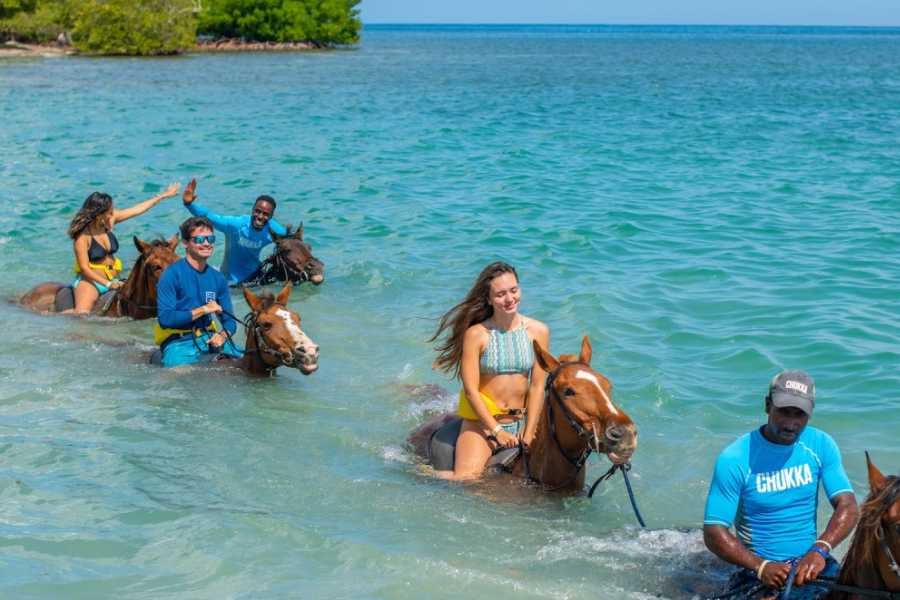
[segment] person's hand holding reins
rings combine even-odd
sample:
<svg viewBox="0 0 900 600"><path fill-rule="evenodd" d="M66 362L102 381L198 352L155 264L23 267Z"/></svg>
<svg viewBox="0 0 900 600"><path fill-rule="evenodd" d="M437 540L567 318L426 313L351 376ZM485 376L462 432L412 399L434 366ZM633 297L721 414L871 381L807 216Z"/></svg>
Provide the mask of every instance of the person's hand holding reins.
<svg viewBox="0 0 900 600"><path fill-rule="evenodd" d="M760 573L759 579L768 587L779 589L785 586L791 568L790 564L785 562L767 562Z"/></svg>
<svg viewBox="0 0 900 600"><path fill-rule="evenodd" d="M802 558L796 567L795 584L801 586L816 579L826 566L826 562L825 558L815 551L810 549Z"/></svg>
<svg viewBox="0 0 900 600"><path fill-rule="evenodd" d="M204 314L221 313L222 309L220 305L214 300L210 300L208 303L203 306L204 310Z"/></svg>
<svg viewBox="0 0 900 600"><path fill-rule="evenodd" d="M495 434L495 438L499 446L506 448L512 448L517 446L519 442L518 437L502 429Z"/></svg>
<svg viewBox="0 0 900 600"><path fill-rule="evenodd" d="M110 281L107 285L107 287L111 290L116 290L121 288L124 284L125 283L120 280L116 279Z"/></svg>
<svg viewBox="0 0 900 600"><path fill-rule="evenodd" d="M196 190L197 183L195 178L192 178L185 188L182 195L183 203L187 205L192 203L193 201L197 199Z"/></svg>
<svg viewBox="0 0 900 600"><path fill-rule="evenodd" d="M212 349L217 349L221 348L224 344L227 338L225 332L218 332L210 338L208 342L208 346Z"/></svg>

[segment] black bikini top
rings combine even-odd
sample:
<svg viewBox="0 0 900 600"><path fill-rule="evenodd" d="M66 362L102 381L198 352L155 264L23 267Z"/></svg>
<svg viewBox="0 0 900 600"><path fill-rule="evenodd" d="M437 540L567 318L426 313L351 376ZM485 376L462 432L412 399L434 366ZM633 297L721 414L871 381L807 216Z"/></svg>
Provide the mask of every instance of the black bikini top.
<svg viewBox="0 0 900 600"><path fill-rule="evenodd" d="M110 246L109 250L105 249L92 235L90 245L88 251L88 257L90 262L97 263L108 257L112 256L119 250L119 244L117 238L112 232L108 232L107 234Z"/></svg>

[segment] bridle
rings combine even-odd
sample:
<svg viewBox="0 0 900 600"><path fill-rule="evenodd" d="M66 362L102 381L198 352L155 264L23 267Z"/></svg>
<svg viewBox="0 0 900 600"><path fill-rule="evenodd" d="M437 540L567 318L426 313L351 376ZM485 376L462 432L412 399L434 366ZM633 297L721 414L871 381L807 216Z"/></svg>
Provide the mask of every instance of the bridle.
<svg viewBox="0 0 900 600"><path fill-rule="evenodd" d="M584 466L592 451L601 452L599 438L595 428L590 432L577 421L558 393L553 385L560 371L565 367L579 365L591 369L586 362L578 361L562 362L546 377L544 397L548 415L550 436L559 452L574 469L574 474L564 485L568 485L578 474ZM563 448L556 431L556 425L554 417L554 404L558 404L558 409L569 425L581 440L585 442L585 448L578 457L573 457Z"/></svg>
<svg viewBox="0 0 900 600"><path fill-rule="evenodd" d="M592 452L603 453L595 425L589 431L579 423L558 393L553 385L560 371L565 367L576 365L592 370L586 361L569 361L560 363L548 376L545 383L544 402L548 418L550 436L559 452L573 468L573 474L561 484L553 487L548 487L534 478L531 473L526 449L520 441L520 450L524 462L526 479L542 485L546 491L556 491L569 486L576 480ZM568 424L581 440L585 442L585 448L578 457L572 457L562 446L557 434L554 413L554 403ZM636 517L641 527L647 527L637 506L633 491L627 473L631 468L630 462L625 464L614 464L591 485L588 497L592 497L598 485L602 482L608 480L618 471L622 472L630 502ZM610 397L600 388L607 402L611 402Z"/></svg>
<svg viewBox="0 0 900 600"><path fill-rule="evenodd" d="M284 352L280 352L272 348L267 341L258 322L258 313L250 311L245 317L241 323L249 333L253 335L255 343L255 349L257 354L267 370L271 372L281 366L293 366L299 361L291 349L290 354L290 361L284 361ZM264 356L270 356L275 358L277 363L273 364L266 361ZM275 303L275 306L280 306L286 309L283 305Z"/></svg>
<svg viewBox="0 0 900 600"><path fill-rule="evenodd" d="M295 284L300 284L311 279L306 269L298 271L290 267L281 255L282 253L276 243L276 251L262 262L256 272L246 281L241 285L267 285L276 281L290 281Z"/></svg>

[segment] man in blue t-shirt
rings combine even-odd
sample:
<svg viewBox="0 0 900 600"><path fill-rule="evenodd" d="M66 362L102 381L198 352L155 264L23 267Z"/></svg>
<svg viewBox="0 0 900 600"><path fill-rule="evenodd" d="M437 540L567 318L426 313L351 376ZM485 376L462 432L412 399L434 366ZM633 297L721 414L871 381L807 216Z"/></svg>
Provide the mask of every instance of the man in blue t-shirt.
<svg viewBox="0 0 900 600"><path fill-rule="evenodd" d="M222 355L237 358L243 355L230 339L236 328L236 322L231 316L233 307L225 279L221 273L206 263L213 253L215 240L212 223L204 217L191 217L181 225L180 232L187 255L169 266L164 272L157 285L157 298L158 320L154 331L156 343L160 346L162 367L172 367L197 363L207 354ZM224 331L220 331L212 317L213 313L219 315Z"/></svg>
<svg viewBox="0 0 900 600"><path fill-rule="evenodd" d="M192 215L208 218L214 227L225 234L226 244L221 270L227 279L229 285L236 285L246 281L256 272L260 265L259 255L262 248L273 242L271 233L281 236L287 235L286 228L273 219L277 201L266 195L259 196L254 204L251 215L233 216L225 216L214 213L196 202L196 180L192 179L183 192L183 203Z"/></svg>
<svg viewBox="0 0 900 600"><path fill-rule="evenodd" d="M815 405L815 387L812 378L803 371L783 371L772 380L764 404L769 419L765 425L743 436L724 449L717 460L707 500L704 519L704 540L708 549L725 561L741 567L731 582L732 589L758 581L771 591L785 587L792 565L797 569L793 585L802 586L822 575L835 576L839 567L829 553L853 530L858 518L857 501L842 464L838 447L829 435L807 425ZM816 512L820 481L834 510L825 530L817 537ZM820 593L814 584L803 591Z"/></svg>

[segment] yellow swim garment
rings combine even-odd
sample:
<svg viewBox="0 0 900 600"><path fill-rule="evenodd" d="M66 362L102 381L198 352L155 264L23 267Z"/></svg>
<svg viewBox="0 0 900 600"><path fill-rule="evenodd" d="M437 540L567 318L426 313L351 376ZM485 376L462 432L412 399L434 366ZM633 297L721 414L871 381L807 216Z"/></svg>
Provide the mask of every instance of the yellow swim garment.
<svg viewBox="0 0 900 600"><path fill-rule="evenodd" d="M480 420L472 407L466 394L464 389L460 389L459 400L457 411L458 416L466 420ZM509 415L511 411L498 407L495 401L489 395L484 392L479 392L481 400L485 405L492 416L505 415ZM512 409L515 411L520 411L519 414L525 413L523 409Z"/></svg>
<svg viewBox="0 0 900 600"><path fill-rule="evenodd" d="M112 265L89 263L90 268L104 273L110 281L116 278L123 269L123 264L117 256ZM80 267L76 260L73 270L75 274L82 274Z"/></svg>
<svg viewBox="0 0 900 600"><path fill-rule="evenodd" d="M182 336L186 334L190 334L192 330L168 328L162 328L157 320L154 326L154 340L156 345L160 346L170 338L174 336ZM198 337L207 332L214 334L218 331L218 327L216 321L211 321L209 326L205 330L201 328L197 328L193 330L194 334Z"/></svg>

